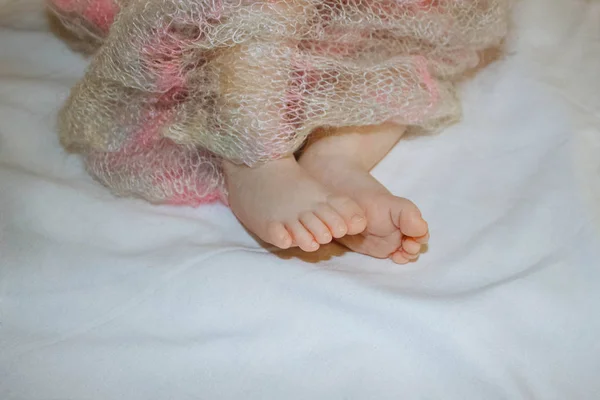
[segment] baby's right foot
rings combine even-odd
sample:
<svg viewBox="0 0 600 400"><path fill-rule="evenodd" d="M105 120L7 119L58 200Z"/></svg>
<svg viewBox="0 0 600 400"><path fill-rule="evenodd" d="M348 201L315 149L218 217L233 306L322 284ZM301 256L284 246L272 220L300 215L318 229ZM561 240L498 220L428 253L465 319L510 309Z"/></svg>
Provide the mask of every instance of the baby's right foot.
<svg viewBox="0 0 600 400"><path fill-rule="evenodd" d="M264 241L283 249L297 246L308 252L316 251L322 244L330 243L333 238L340 238L348 234L355 235L363 231L366 226L366 218L361 208L350 197L333 195L326 188L315 180L299 166L293 158L279 159L258 167L250 168L225 162L224 167L229 195L228 200L232 210L245 227Z"/></svg>

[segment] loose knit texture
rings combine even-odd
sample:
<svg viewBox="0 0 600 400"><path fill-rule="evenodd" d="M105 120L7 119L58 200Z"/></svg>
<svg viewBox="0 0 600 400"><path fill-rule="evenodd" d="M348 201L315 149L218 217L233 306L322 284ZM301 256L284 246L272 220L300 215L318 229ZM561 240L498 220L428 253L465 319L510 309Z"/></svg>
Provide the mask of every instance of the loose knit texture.
<svg viewBox="0 0 600 400"><path fill-rule="evenodd" d="M315 128L378 124L389 121L430 130L445 126L460 119L460 106L454 83L479 62L479 52L499 44L507 30L509 0L82 0L50 0L49 6L63 23L96 50L84 78L75 86L59 117L60 140L67 149L83 154L90 172L118 195L138 196L154 203L196 205L225 198L221 159L252 166L292 154Z"/></svg>

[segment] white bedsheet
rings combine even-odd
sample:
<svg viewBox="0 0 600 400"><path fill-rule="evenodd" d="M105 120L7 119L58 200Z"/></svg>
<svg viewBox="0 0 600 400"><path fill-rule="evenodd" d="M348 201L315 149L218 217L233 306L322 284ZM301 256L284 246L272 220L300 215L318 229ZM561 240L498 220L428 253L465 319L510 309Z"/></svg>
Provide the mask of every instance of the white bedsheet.
<svg viewBox="0 0 600 400"><path fill-rule="evenodd" d="M600 399L600 244L598 232L600 197L600 1L587 0L527 0L518 4L509 58L490 67L464 87L465 121L438 136L402 141L375 172L395 192L415 200L431 224L431 247L417 264L402 267L347 252L332 244L317 255L300 258L292 251L273 255L256 244L222 205L191 209L154 207L137 200L116 199L86 175L78 158L62 152L54 128L55 112L86 64L46 30L37 16L22 11L14 0L0 0L0 23L13 27L0 30L0 400L326 399Z"/></svg>

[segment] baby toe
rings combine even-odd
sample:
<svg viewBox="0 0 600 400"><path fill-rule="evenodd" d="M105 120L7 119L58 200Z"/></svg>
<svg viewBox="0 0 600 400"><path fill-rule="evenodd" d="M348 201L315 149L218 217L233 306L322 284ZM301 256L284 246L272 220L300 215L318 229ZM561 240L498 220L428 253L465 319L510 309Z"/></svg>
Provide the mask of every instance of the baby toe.
<svg viewBox="0 0 600 400"><path fill-rule="evenodd" d="M282 249L289 249L292 245L292 238L283 224L279 222L270 222L267 227L267 237L263 239L268 242Z"/></svg>
<svg viewBox="0 0 600 400"><path fill-rule="evenodd" d="M315 215L326 225L334 238L340 238L345 236L348 232L348 228L344 220L329 204L323 203L318 206L315 211Z"/></svg>
<svg viewBox="0 0 600 400"><path fill-rule="evenodd" d="M391 259L394 263L402 265L408 264L411 260L409 258L405 257L403 253L399 251L392 254Z"/></svg>
<svg viewBox="0 0 600 400"><path fill-rule="evenodd" d="M428 243L430 238L430 234L428 233L424 235L419 237L414 237L413 239L418 243L422 245L424 245Z"/></svg>
<svg viewBox="0 0 600 400"><path fill-rule="evenodd" d="M305 228L309 231L317 242L321 244L326 244L331 242L333 238L331 233L329 229L322 220L317 217L314 213L310 212L305 212L300 215L300 221Z"/></svg>
<svg viewBox="0 0 600 400"><path fill-rule="evenodd" d="M328 202L339 214L344 220L347 226L348 230L347 234L352 235L358 234L364 231L367 223L364 212L357 203L348 197L342 196L331 196L328 200Z"/></svg>
<svg viewBox="0 0 600 400"><path fill-rule="evenodd" d="M402 242L402 249L408 254L415 255L421 252L421 244L411 238L404 238Z"/></svg>
<svg viewBox="0 0 600 400"><path fill-rule="evenodd" d="M422 237L428 234L428 223L423 219L420 211L414 203L407 199L402 198L398 198L396 207L393 213L398 229L402 232L403 235L413 237Z"/></svg>
<svg viewBox="0 0 600 400"><path fill-rule="evenodd" d="M410 254L403 250L399 250L394 253L391 257L394 262L398 264L406 264L410 262L415 261L419 256L419 254Z"/></svg>
<svg viewBox="0 0 600 400"><path fill-rule="evenodd" d="M298 221L294 221L285 225L291 235L295 243L304 251L309 252L313 252L318 250L319 246L312 234Z"/></svg>

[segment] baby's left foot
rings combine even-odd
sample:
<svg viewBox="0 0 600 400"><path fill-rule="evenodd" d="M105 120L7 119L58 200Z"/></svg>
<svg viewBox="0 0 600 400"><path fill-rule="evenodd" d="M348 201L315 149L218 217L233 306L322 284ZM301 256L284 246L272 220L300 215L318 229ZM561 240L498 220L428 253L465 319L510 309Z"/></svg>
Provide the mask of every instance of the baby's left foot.
<svg viewBox="0 0 600 400"><path fill-rule="evenodd" d="M355 236L347 236L337 240L352 250L378 258L391 258L396 264L404 264L417 259L421 251L422 245L427 244L429 237L427 222L422 218L421 213L414 203L407 199L395 196L388 192L373 191L373 192L366 191L354 199L364 208L367 218L367 227L363 233Z"/></svg>
<svg viewBox="0 0 600 400"><path fill-rule="evenodd" d="M391 258L395 263L405 264L418 258L422 247L429 239L428 225L417 206L407 199L395 196L391 193L373 177L365 167L355 162L356 154L333 154L326 156L322 153L313 158L310 154L305 154L306 158L300 158L300 164L314 177L333 191L351 197L362 207L365 212L367 220L367 226L363 233L353 236L346 236L337 240L351 250L377 258Z"/></svg>
<svg viewBox="0 0 600 400"><path fill-rule="evenodd" d="M366 171L352 170L336 162L337 166L331 166L329 170L339 168L339 174L347 174L343 193L348 195L356 201L364 210L367 218L367 227L361 234L353 236L346 236L336 240L352 250L378 258L391 258L396 264L406 264L418 258L422 248L429 240L428 224L422 217L421 212L414 203L407 199L395 196L388 191ZM342 188L342 176L338 175L339 180L334 185L338 191Z"/></svg>

